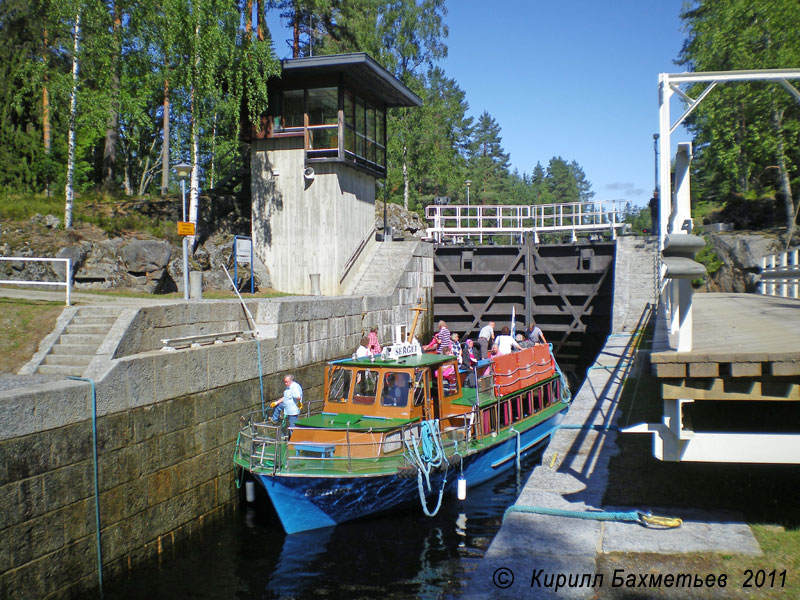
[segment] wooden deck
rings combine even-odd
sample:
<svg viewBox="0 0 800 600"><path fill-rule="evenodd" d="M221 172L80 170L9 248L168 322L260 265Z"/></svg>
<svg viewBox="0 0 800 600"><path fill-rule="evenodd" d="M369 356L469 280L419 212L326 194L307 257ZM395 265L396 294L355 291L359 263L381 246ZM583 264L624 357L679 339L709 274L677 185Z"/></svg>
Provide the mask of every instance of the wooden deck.
<svg viewBox="0 0 800 600"><path fill-rule="evenodd" d="M674 340L670 341L664 315L659 315L655 341L651 357L655 373L659 378L672 377L716 377L729 365L731 376L800 376L800 300L749 294L718 293L720 294L694 294L693 347L691 352L676 352Z"/></svg>
<svg viewBox="0 0 800 600"><path fill-rule="evenodd" d="M659 308L651 359L654 375L660 380L664 414L660 423L644 423L625 429L630 432L648 433L654 436L654 455L663 460L676 461L776 463L800 463L800 300L749 294L695 294L693 301L693 342L691 351L676 352L676 339L668 335L667 318L663 309Z"/></svg>

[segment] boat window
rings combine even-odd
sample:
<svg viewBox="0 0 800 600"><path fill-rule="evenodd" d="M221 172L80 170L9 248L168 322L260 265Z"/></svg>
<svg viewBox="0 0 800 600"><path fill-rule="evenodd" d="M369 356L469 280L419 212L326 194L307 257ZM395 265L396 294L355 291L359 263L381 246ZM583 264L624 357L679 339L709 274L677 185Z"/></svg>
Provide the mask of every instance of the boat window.
<svg viewBox="0 0 800 600"><path fill-rule="evenodd" d="M507 401L500 404L500 427L507 427L510 423L510 418L509 402Z"/></svg>
<svg viewBox="0 0 800 600"><path fill-rule="evenodd" d="M523 396L522 401L522 407L523 417L529 416L533 413L532 398L533 392L528 392Z"/></svg>
<svg viewBox="0 0 800 600"><path fill-rule="evenodd" d="M415 373L414 396L414 406L420 406L424 405L426 388L425 383L425 369L416 369Z"/></svg>
<svg viewBox="0 0 800 600"><path fill-rule="evenodd" d="M353 399L353 404L370 405L375 403L379 371L372 371L367 369L358 371L356 375Z"/></svg>
<svg viewBox="0 0 800 600"><path fill-rule="evenodd" d="M522 401L521 397L516 397L511 400L511 410L512 414L511 415L512 422L516 422L520 420L521 416L521 409L520 411Z"/></svg>
<svg viewBox="0 0 800 600"><path fill-rule="evenodd" d="M460 394L460 382L457 376L457 366L455 360L451 362L446 363L439 369L441 370L442 384L445 400L455 397ZM437 376L439 373L437 370Z"/></svg>
<svg viewBox="0 0 800 600"><path fill-rule="evenodd" d="M330 381L328 397L328 401L342 403L346 402L349 395L352 371L348 369L334 368L330 374Z"/></svg>
<svg viewBox="0 0 800 600"><path fill-rule="evenodd" d="M496 427L496 417L495 406L482 410L481 416L482 426L484 435L487 435L494 431Z"/></svg>
<svg viewBox="0 0 800 600"><path fill-rule="evenodd" d="M409 387L410 377L407 373L399 372L386 372L384 375L382 393L382 406L396 406L405 407L408 403Z"/></svg>

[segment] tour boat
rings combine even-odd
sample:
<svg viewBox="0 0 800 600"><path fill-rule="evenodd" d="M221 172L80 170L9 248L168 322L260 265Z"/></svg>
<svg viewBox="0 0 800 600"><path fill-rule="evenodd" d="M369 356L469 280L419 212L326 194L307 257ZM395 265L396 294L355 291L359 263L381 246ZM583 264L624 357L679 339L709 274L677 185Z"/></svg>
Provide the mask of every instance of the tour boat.
<svg viewBox="0 0 800 600"><path fill-rule="evenodd" d="M420 502L425 513L431 516L438 511L444 493L455 489L462 500L467 487L490 479L509 468L551 435L569 408L570 393L548 345L542 343L517 352L480 361L474 370L459 368L455 355L424 353L416 339L394 343L377 356L336 360L325 365L324 396L316 407L308 401L294 428L271 424L262 412L243 416L234 456L235 466L248 472L265 490L287 534L331 526L395 508L413 501Z"/></svg>

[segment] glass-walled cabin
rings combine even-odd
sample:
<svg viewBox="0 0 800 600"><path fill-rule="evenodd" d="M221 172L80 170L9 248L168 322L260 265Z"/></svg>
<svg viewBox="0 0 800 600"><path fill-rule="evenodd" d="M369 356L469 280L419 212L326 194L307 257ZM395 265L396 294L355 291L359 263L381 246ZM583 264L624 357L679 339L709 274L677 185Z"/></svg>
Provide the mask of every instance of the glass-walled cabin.
<svg viewBox="0 0 800 600"><path fill-rule="evenodd" d="M346 161L384 177L386 170L386 109L384 104L373 101L343 85L321 87L308 87L301 89L276 90L271 94L269 114L267 120L267 138L302 136L307 162L324 161Z"/></svg>

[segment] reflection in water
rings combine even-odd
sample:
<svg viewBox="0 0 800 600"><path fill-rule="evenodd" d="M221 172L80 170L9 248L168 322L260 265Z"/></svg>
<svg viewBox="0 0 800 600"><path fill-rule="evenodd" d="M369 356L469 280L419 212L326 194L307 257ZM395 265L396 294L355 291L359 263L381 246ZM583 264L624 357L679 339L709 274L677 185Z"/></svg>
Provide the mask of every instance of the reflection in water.
<svg viewBox="0 0 800 600"><path fill-rule="evenodd" d="M467 500L459 502L453 494L443 500L439 514L433 518L424 517L418 505L410 505L402 510L321 530L285 535L264 494L258 496L257 509L247 506L206 530L161 565L141 569L122 581L106 587L106 597L112 600L153 599L173 600L177 598L263 600L278 598L366 598L385 599L416 598L431 599L458 595L461 585L483 555L500 525L505 508L514 501L531 471L542 456L538 453L522 462L521 474L509 470L504 476L467 490Z"/></svg>

